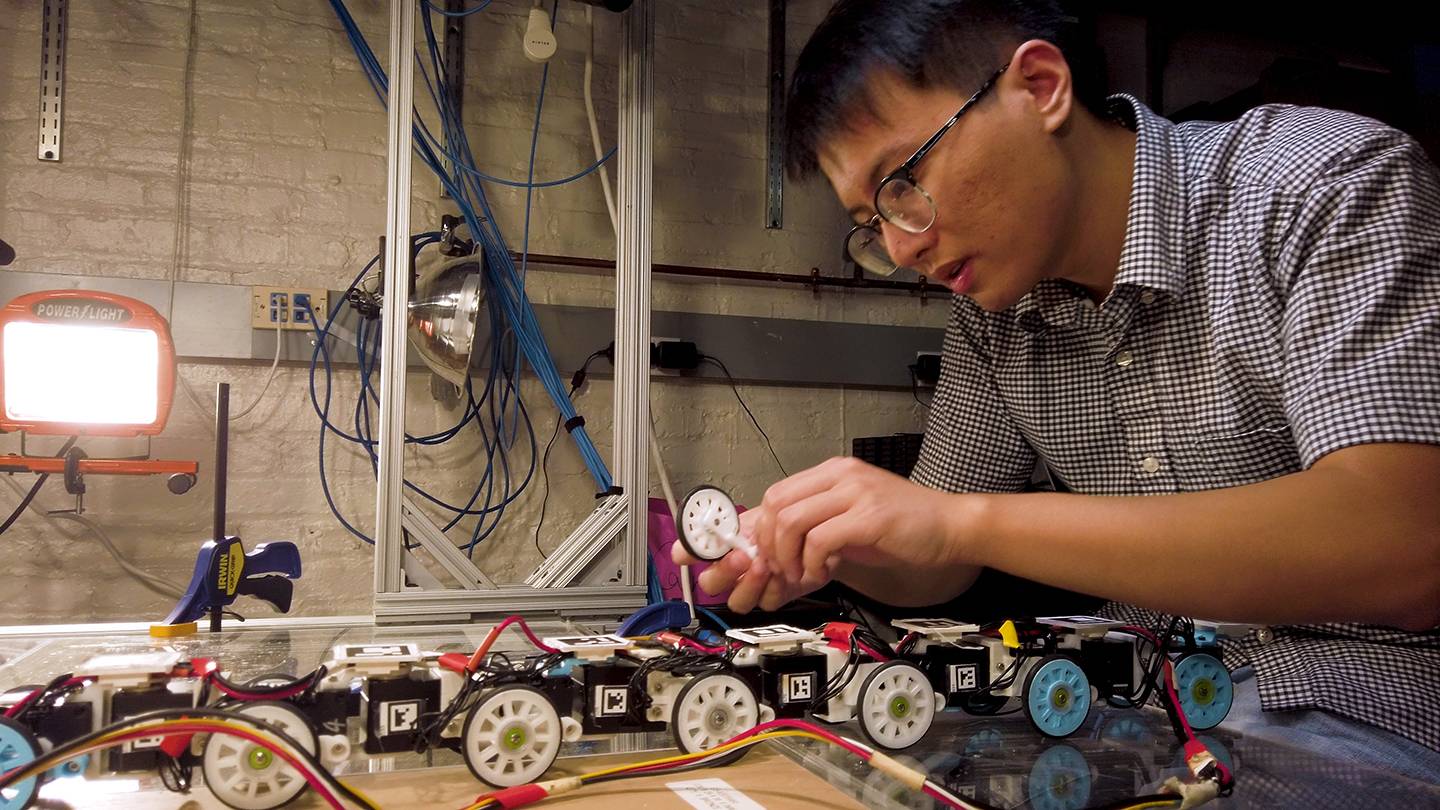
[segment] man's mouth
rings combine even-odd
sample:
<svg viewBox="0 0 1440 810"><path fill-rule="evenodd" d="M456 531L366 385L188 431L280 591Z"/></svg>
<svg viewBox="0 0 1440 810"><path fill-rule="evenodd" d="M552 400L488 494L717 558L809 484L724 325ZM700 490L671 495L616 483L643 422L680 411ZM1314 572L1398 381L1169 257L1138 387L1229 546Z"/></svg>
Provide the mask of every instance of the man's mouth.
<svg viewBox="0 0 1440 810"><path fill-rule="evenodd" d="M966 259L943 266L936 275L936 280L956 294L965 294L972 285L974 277L973 259Z"/></svg>

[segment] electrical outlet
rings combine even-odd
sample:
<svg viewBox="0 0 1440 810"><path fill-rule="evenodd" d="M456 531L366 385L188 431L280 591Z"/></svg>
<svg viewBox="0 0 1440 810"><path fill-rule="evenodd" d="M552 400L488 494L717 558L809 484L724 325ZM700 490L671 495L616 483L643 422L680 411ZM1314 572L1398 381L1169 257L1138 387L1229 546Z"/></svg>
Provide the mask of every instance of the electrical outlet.
<svg viewBox="0 0 1440 810"><path fill-rule="evenodd" d="M252 327L259 329L275 329L278 325L281 329L311 331L312 325L306 306L318 317L323 319L328 312L328 291L324 289L292 287L253 286L252 291Z"/></svg>

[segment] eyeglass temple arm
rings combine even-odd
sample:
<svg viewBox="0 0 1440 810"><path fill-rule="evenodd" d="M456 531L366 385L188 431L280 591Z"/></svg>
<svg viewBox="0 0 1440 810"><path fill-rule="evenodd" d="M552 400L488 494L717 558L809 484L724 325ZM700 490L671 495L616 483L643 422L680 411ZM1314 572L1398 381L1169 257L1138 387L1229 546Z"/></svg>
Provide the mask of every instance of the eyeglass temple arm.
<svg viewBox="0 0 1440 810"><path fill-rule="evenodd" d="M1008 62L989 77L986 81L935 134L917 149L901 166L900 171L907 171L913 168L958 121L961 116L987 93L1010 66Z"/></svg>

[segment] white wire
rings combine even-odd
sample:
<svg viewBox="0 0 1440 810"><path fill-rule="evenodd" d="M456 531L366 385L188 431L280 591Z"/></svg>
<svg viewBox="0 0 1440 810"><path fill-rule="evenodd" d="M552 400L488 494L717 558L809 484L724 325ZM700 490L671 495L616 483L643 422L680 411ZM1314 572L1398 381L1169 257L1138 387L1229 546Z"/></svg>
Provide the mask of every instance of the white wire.
<svg viewBox="0 0 1440 810"><path fill-rule="evenodd" d="M101 527L89 518L70 512L50 512L39 507L33 500L28 508L52 523L57 520L68 520L78 523L88 530L110 554L121 568L145 587L163 596L177 600L183 596L183 590L175 584L141 569L129 561L119 550L115 543ZM23 497L25 490L10 476L5 476L5 483Z"/></svg>
<svg viewBox="0 0 1440 810"><path fill-rule="evenodd" d="M283 328L278 321L276 327L276 347L272 363L262 388L250 404L238 412L230 415L232 421L239 419L249 414L259 403L263 398L274 380L283 348Z"/></svg>
<svg viewBox="0 0 1440 810"><path fill-rule="evenodd" d="M596 160L601 161L604 156L593 100L592 85L594 42L594 30L593 7L586 5L585 11L589 32L586 51L584 69L583 94ZM607 167L602 162L597 169L613 230L618 234L618 225L617 210L608 175Z"/></svg>
<svg viewBox="0 0 1440 810"><path fill-rule="evenodd" d="M648 432L649 445L657 476L659 479L672 520L677 532L679 531L679 510L667 469L664 463L654 425L653 409L650 414L650 422ZM688 608L691 624L695 623L695 609L689 564L680 567L680 577L683 599Z"/></svg>
<svg viewBox="0 0 1440 810"><path fill-rule="evenodd" d="M234 421L244 417L254 410L268 391L276 375L284 344L283 335L283 327L277 321L276 328L276 347L273 359L265 380L260 391L252 401L245 408L230 414L229 420ZM208 406L200 402L197 396L191 389L183 377L177 374L176 376L182 391L192 404L202 412L214 410L214 405Z"/></svg>

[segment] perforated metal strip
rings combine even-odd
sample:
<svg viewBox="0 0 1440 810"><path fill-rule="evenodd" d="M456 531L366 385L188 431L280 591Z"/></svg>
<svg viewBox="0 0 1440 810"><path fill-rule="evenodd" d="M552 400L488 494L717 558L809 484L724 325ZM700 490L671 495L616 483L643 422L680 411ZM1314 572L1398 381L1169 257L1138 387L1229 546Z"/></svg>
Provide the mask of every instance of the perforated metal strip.
<svg viewBox="0 0 1440 810"><path fill-rule="evenodd" d="M61 148L64 64L66 35L68 23L68 0L44 0L42 12L40 94L37 158L46 161L61 161Z"/></svg>

